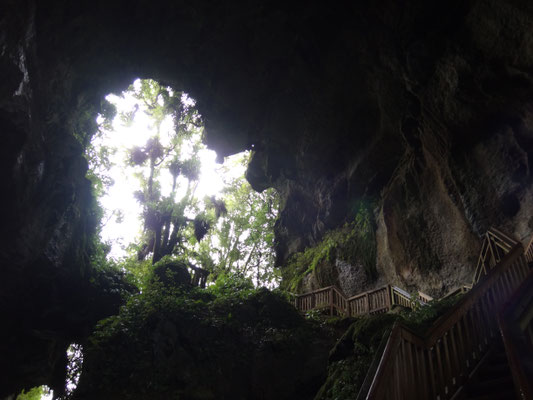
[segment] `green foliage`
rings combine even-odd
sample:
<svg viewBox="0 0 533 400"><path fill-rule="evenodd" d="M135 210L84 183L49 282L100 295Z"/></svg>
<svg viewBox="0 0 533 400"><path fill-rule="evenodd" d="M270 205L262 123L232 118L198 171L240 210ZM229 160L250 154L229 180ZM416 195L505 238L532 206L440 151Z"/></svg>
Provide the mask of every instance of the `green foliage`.
<svg viewBox="0 0 533 400"><path fill-rule="evenodd" d="M426 333L429 328L438 318L442 316L455 305L461 296L455 296L441 300L433 301L419 308L415 311L407 311L401 314L383 314L361 317L354 323L350 327L337 343L330 353L330 364L328 368L328 378L314 400L345 399L352 399L356 397L373 360L384 335L390 331L395 321L399 321L422 336Z"/></svg>
<svg viewBox="0 0 533 400"><path fill-rule="evenodd" d="M143 292L131 297L121 310L119 315L100 321L85 349L87 368L81 378L80 390L83 390L83 380L91 378L87 385L95 398L199 398L231 398L220 393L231 378L235 376L235 383L230 383L232 388L243 387L242 380L250 381L252 376L261 379L253 370L270 364L273 350L279 366L284 369L286 359L291 363L290 369L309 358L309 352L316 349L311 345L313 340L321 340L320 332L315 331L282 296L264 289L252 289L251 283L242 278L228 277L219 281L216 288L204 290L167 287L156 281L151 282ZM237 394L232 391L231 395L240 398L251 398ZM198 387L202 387L205 393L198 394ZM270 384L268 375L264 380Z"/></svg>
<svg viewBox="0 0 533 400"><path fill-rule="evenodd" d="M273 230L279 206L279 196L272 188L259 193L254 191L244 177L240 176L228 180L221 200L212 198L205 201L212 213L211 218L212 229L204 241L200 243L194 256L203 267L212 271L215 280L218 274L233 273L251 277L257 286L264 285L268 286L279 281L279 272L273 268L274 260L274 235ZM246 165L249 159L249 153L232 160L236 166ZM214 222L218 216L220 222L214 227Z"/></svg>
<svg viewBox="0 0 533 400"><path fill-rule="evenodd" d="M80 344L73 343L68 347L67 352L67 369L65 389L65 395L59 397L62 400L66 400L71 399L75 389L78 384L82 370L83 362L83 348Z"/></svg>
<svg viewBox="0 0 533 400"><path fill-rule="evenodd" d="M200 212L198 201L194 195L200 173L200 162L199 155L202 126L200 116L194 107L194 103L181 92L176 92L151 80L141 80L138 84L130 87L129 92L138 100L137 107L150 117L155 133L144 146L131 148L128 163L131 168L135 168L142 190L136 193L136 198L143 207L144 231L143 245L138 252L138 258L142 260L151 255L152 263L159 261L163 256L186 253L192 224L197 241L201 240L211 226L210 222ZM161 139L162 125L172 121L174 131L165 145ZM168 196L162 196L164 181L161 177L166 170L172 175L172 181ZM185 194L180 198L177 194L179 188L185 189ZM188 216L192 213L196 213L195 219ZM127 120L131 117L126 115L123 119Z"/></svg>
<svg viewBox="0 0 533 400"><path fill-rule="evenodd" d="M207 288L208 292L218 297L237 294L245 296L252 292L254 289L254 285L250 278L246 277L242 273L226 272L218 274L218 275L213 285L211 285Z"/></svg>
<svg viewBox="0 0 533 400"><path fill-rule="evenodd" d="M166 256L155 264L154 265L154 278L157 279L166 286L189 286L191 283L191 277L188 271L188 263L177 259L172 259L168 256Z"/></svg>
<svg viewBox="0 0 533 400"><path fill-rule="evenodd" d="M205 213L196 215L193 222L194 228L194 235L197 241L200 242L205 236L207 234L212 223L209 218Z"/></svg>
<svg viewBox="0 0 533 400"><path fill-rule="evenodd" d="M137 248L138 259L145 259L150 256L153 264L164 256L183 252L182 244L187 242L188 228L194 220L185 214L198 213L198 201L194 195L200 171L200 163L198 152L201 148L202 126L201 118L194 106L194 102L181 92L177 92L152 80L137 80L122 96L128 95L134 102L132 110L121 110L117 119L111 123L117 112L116 107L107 101L102 103L99 119L99 129L87 147L86 154L89 164L88 178L92 181L95 195L99 198L105 194L112 181L107 173L113 165L111 160L117 149L103 144L115 125L130 126L140 113L146 114L151 122L150 131L152 135L144 145L131 148L123 164L124 170L138 178L141 189L134 195L143 208L144 230L142 245ZM164 187L167 181L161 178L167 170L172 176L171 188ZM122 217L119 213L111 212L108 219L116 215L117 221ZM177 195L178 191L182 192L185 187L185 195ZM201 224L201 228L206 228L206 224ZM171 194L163 196L165 192Z"/></svg>
<svg viewBox="0 0 533 400"><path fill-rule="evenodd" d="M250 279L238 274L221 274L215 282L205 290L194 287L166 285L158 279L153 279L147 284L142 292L131 296L121 309L119 315L109 317L99 322L91 340L94 345L112 338L127 336L136 339L135 335L143 335L147 326L155 315L162 317L172 315L174 320L181 315L184 319L183 322L191 318L199 318L208 323L212 317L218 320L222 315L231 319L230 309L251 299L265 296L270 298L274 296L283 308L292 309L291 313L297 317L297 312L279 292L269 292L264 289L255 289ZM165 259L161 264L168 263Z"/></svg>
<svg viewBox="0 0 533 400"><path fill-rule="evenodd" d="M317 394L314 400L355 399L367 373L369 367L384 335L391 329L395 321L402 318L398 315L386 314L362 317L352 324L330 352L330 364L328 368L328 377L325 383Z"/></svg>
<svg viewBox="0 0 533 400"><path fill-rule="evenodd" d="M109 317L98 322L93 338L97 341L101 339L119 334L131 335L135 333L136 327L141 328L144 324L143 320L149 319L152 314L159 313L166 315L170 313L177 312L182 308L187 308L191 307L200 314L205 305L204 298L211 298L203 291L179 287L166 286L157 280L153 280L148 283L143 291L131 297L121 309L119 315Z"/></svg>
<svg viewBox="0 0 533 400"><path fill-rule="evenodd" d="M311 320L320 323L323 321L324 321L324 311L319 309L314 309L307 311L305 314L305 318L309 320Z"/></svg>
<svg viewBox="0 0 533 400"><path fill-rule="evenodd" d="M284 287L291 291L296 291L301 281L305 276L314 272L321 265L333 265L337 257L352 264L360 263L364 268L369 279L377 278L376 261L376 250L375 229L372 211L370 205L360 202L356 215L353 221L336 230L327 232L321 241L314 246L306 248L303 252L295 253L282 270Z"/></svg>
<svg viewBox="0 0 533 400"><path fill-rule="evenodd" d="M95 196L102 197L112 183L106 172L114 166L111 161L115 154L123 155L122 150L103 145L105 136L110 135L113 125L129 126L143 113L149 116L151 137L142 145L132 147L124 156L123 162L124 172L132 174L138 181L140 189L135 192L134 197L142 207L143 232L139 243L128 248L129 257L115 266L130 273L126 278L142 290L150 280L149 265L142 261L150 259L153 265L166 256L179 257L212 272L211 281L216 281L218 274L239 273L252 278L256 285L270 285L279 280L279 272L273 269L274 254L273 247L274 238L273 227L277 214L279 199L273 189L256 194L242 176L227 178L226 187L221 198L198 199L195 195L201 168L199 152L204 147L201 141L203 128L200 116L194 106L194 102L183 93L175 91L152 80L138 80L122 95L133 101L133 108L129 110L121 109L112 124L111 119L116 113L116 108L108 103L102 105L99 118L100 128L89 145L86 154L90 167L88 176L93 183ZM106 265L106 256L109 251L107 244L96 244L95 264ZM248 154L240 157L234 157L231 166L226 165L222 168L241 167L247 164L249 158ZM99 208L98 213L104 224L112 218L120 221L122 215L114 210L104 217L104 212Z"/></svg>
<svg viewBox="0 0 533 400"><path fill-rule="evenodd" d="M403 314L404 320L404 324L420 334L424 334L431 325L440 317L453 307L463 296L459 294L457 295L448 297L443 299L433 300L413 311L406 310Z"/></svg>
<svg viewBox="0 0 533 400"><path fill-rule="evenodd" d="M30 390L27 392L23 390L16 398L16 400L39 400L44 396L49 394L50 390L45 386L38 386L40 387L35 387Z"/></svg>
<svg viewBox="0 0 533 400"><path fill-rule="evenodd" d="M285 287L290 291L296 291L302 279L307 275L315 271L316 267L321 263L326 262L333 263L335 259L336 251L338 245L338 241L342 240L343 236L340 231L333 231L327 233L322 241L315 246L306 248L305 251L294 254L286 267L282 269L283 282L283 287Z"/></svg>
<svg viewBox="0 0 533 400"><path fill-rule="evenodd" d="M98 198L104 195L109 187L114 183L108 176L107 171L111 168L112 164L110 158L117 150L114 148L99 145L106 133L112 126L112 121L117 114L116 106L112 104L107 100L103 100L101 104L100 111L98 118L98 123L95 127L94 132L90 132L90 136L82 138L82 144L85 148L84 156L87 160L89 167L87 173L87 177L92 183L95 196ZM94 119L92 112L88 117Z"/></svg>

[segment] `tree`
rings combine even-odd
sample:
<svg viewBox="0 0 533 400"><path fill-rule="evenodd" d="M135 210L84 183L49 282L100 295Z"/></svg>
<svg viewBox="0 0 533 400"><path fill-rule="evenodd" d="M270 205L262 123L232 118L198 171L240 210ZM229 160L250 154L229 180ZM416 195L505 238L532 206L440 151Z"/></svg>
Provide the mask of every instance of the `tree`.
<svg viewBox="0 0 533 400"><path fill-rule="evenodd" d="M225 205L225 215L211 231L207 240L200 243L196 258L205 266L211 269L215 274L226 273L237 273L247 276L252 277L257 285L263 284L267 285L277 280L277 274L273 267L274 261L274 238L273 229L279 206L279 198L274 189L269 189L259 193L254 191L244 177L240 176L227 181L223 194L223 201ZM247 164L249 157L249 153L236 159L234 163Z"/></svg>
<svg viewBox="0 0 533 400"><path fill-rule="evenodd" d="M132 89L141 105L133 111L141 110L152 118L154 134L142 147L134 147L130 150L128 163L136 169L142 189L135 194L138 201L143 205L144 237L138 252L138 260L144 260L151 253L153 265L165 256L170 255L183 248L185 230L192 224L198 240L202 238L210 227L210 223L199 213L195 192L200 172L200 162L198 154L201 145L198 132L201 128L201 121L198 114L181 92L175 92L168 88L164 88L155 81L143 80L139 90ZM162 140L162 125L170 119L173 125L173 131L164 144ZM166 196L161 193L165 184L170 186L170 192ZM190 145L188 154L184 156L183 147ZM122 115L123 120L130 120L132 114ZM166 180L161 178L165 171L170 178ZM183 187L181 199L176 191ZM190 218L191 213L196 213L196 217Z"/></svg>
<svg viewBox="0 0 533 400"><path fill-rule="evenodd" d="M257 194L244 179L244 169L249 159L249 154L233 157L233 166L225 165L226 173L238 166L242 176L225 178L226 188L220 198L210 197L199 200L196 195L201 167L200 150L204 148L202 141L202 121L194 106L194 102L184 94L149 80L137 80L123 95L125 102L116 102L119 112L112 124L120 129L128 126L135 129L125 131L134 135L141 120L146 127L147 139L130 148L122 161L126 174L136 176L139 187L134 196L140 206L143 232L138 243L129 246L130 258L119 264L121 268L132 272L133 279L141 288L145 282L144 275L151 270L150 266L164 259L182 258L196 272L205 272L192 263L215 273L212 279L219 275L234 273L253 278L257 284L267 284L277 278L273 266L273 229L278 207L278 198L271 189ZM111 164L108 157L114 150L103 145L92 146L90 154L94 170L102 175L101 182L105 181L105 173ZM123 154L123 150L117 150L114 161L117 165L116 155ZM107 123L106 129L110 129L111 124Z"/></svg>

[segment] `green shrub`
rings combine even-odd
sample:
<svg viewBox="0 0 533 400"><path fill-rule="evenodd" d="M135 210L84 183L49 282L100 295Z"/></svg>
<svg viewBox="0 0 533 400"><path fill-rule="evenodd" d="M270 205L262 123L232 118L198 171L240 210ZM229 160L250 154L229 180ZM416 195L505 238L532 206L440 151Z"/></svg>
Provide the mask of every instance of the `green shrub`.
<svg viewBox="0 0 533 400"><path fill-rule="evenodd" d="M35 387L31 389L27 392L24 390L17 396L16 400L40 400L44 395L48 395L51 391L45 386L38 386L40 387Z"/></svg>
<svg viewBox="0 0 533 400"><path fill-rule="evenodd" d="M385 333L389 331L393 325L402 316L391 314L380 314L373 316L365 316L357 319L348 329L330 352L330 361L327 380L317 394L314 400L355 399L368 371L370 365Z"/></svg>
<svg viewBox="0 0 533 400"><path fill-rule="evenodd" d="M214 284L210 285L207 289L208 292L218 297L238 294L242 296L254 291L254 285L251 279L240 273L232 272L224 272L218 274Z"/></svg>
<svg viewBox="0 0 533 400"><path fill-rule="evenodd" d="M156 263L153 268L153 276L165 285L168 286L183 286L187 287L191 285L191 276L188 270L188 265L186 262L179 260L173 260L168 258L164 258Z"/></svg>
<svg viewBox="0 0 533 400"><path fill-rule="evenodd" d="M282 268L283 287L290 291L297 291L303 278L316 271L321 264L333 265L337 257L351 264L361 263L369 279L373 280L377 277L376 262L377 247L375 236L375 223L370 205L360 202L354 220L338 229L327 232L319 243L293 255L286 266Z"/></svg>
<svg viewBox="0 0 533 400"><path fill-rule="evenodd" d="M442 299L434 300L420 307L413 311L408 310L403 313L404 324L421 335L423 335L432 324L454 306L462 297L462 295L457 295Z"/></svg>

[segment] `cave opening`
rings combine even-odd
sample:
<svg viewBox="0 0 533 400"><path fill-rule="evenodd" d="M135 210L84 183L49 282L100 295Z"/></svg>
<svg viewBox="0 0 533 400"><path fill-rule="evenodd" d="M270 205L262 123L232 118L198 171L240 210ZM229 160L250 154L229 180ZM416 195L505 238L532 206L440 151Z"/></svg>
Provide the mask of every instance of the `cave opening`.
<svg viewBox="0 0 533 400"><path fill-rule="evenodd" d="M65 399L71 398L77 387L82 372L83 360L83 345L76 343L71 343L67 348L65 356L66 360L66 371L64 393L61 395L54 397L54 390L45 385L35 387L27 391L23 390L17 397L17 400L40 400Z"/></svg>
<svg viewBox="0 0 533 400"><path fill-rule="evenodd" d="M150 266L162 261L180 260L187 264L192 275L199 268L209 273L207 284L214 282L220 274L237 274L252 280L255 286L276 287L279 282L279 275L273 267L273 228L279 202L274 188L257 194L243 177L252 151L244 151L224 158L224 163L216 164L217 155L204 144L204 124L195 101L185 93L149 79L136 79L124 92L107 96L97 118L98 128L85 152L89 165L88 177L91 181L98 201L100 248L100 256L105 255L106 262L133 276L132 281L142 289L143 282L149 274Z"/></svg>
<svg viewBox="0 0 533 400"><path fill-rule="evenodd" d="M150 79L136 79L123 92L106 95L102 102L91 139L74 131L73 135L85 149L84 154L88 167L86 178L91 182L93 200L91 213L97 221L90 264L95 273L89 280L90 285L110 285L106 277L121 276L130 287L125 292L122 287L115 289L122 302L145 292L148 299L156 298L158 289L151 286L154 277L167 284L167 266L185 266L193 284L197 270L207 270L206 286L216 286L211 292L233 292L238 289L249 294L253 287L276 288L281 280L279 270L274 268L274 224L278 214L279 196L275 189L267 189L260 193L253 190L245 178L245 172L253 149L225 157L222 163L217 163L217 154L204 145L204 125L195 101L185 93ZM50 399L64 387L64 394L59 394L60 398L72 398L81 379L85 344L71 343L66 350L65 382L54 387L40 386L19 394L20 399Z"/></svg>

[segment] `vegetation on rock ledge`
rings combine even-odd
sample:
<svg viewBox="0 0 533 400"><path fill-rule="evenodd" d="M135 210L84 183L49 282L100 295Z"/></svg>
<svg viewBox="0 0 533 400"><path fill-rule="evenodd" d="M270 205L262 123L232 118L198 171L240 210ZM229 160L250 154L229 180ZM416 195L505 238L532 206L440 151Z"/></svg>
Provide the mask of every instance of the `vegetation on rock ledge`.
<svg viewBox="0 0 533 400"><path fill-rule="evenodd" d="M304 277L312 273L319 275L326 274L333 269L336 259L340 259L353 265L358 264L362 265L368 278L373 281L377 276L376 263L376 252L375 223L371 206L363 202L360 202L354 219L338 229L327 232L319 243L293 255L286 266L282 268L283 281L282 286L290 291L298 291L301 282ZM333 277L328 276L319 280L329 281L325 286L331 284Z"/></svg>
<svg viewBox="0 0 533 400"><path fill-rule="evenodd" d="M117 316L110 317L100 322L85 348L85 364L76 398L121 398L140 399L149 396L153 399L204 399L227 398L239 399L256 398L261 394L265 399L295 399L311 397L324 377L328 351L334 341L315 325L304 320L280 293L261 289L254 289L251 281L241 276L221 276L215 284L205 290L183 286L176 287L163 284L155 277L143 292L132 296ZM306 365L305 369L297 367Z"/></svg>

